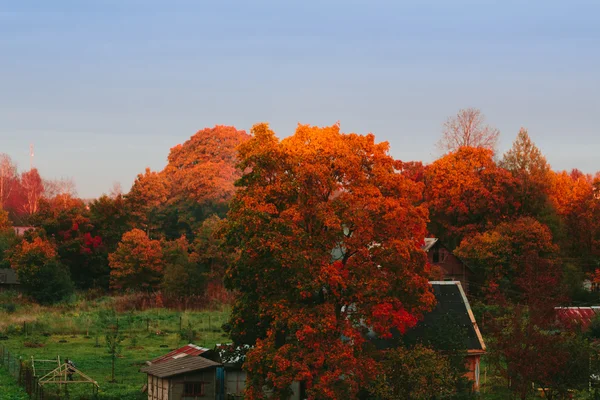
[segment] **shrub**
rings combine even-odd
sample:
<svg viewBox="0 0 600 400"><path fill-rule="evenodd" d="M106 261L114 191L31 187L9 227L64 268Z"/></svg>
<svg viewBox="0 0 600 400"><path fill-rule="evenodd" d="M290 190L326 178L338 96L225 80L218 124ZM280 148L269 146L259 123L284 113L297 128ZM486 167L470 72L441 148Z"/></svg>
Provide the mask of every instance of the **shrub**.
<svg viewBox="0 0 600 400"><path fill-rule="evenodd" d="M6 311L7 313L11 314L15 312L17 308L16 304L12 303L7 303L0 305L0 307Z"/></svg>

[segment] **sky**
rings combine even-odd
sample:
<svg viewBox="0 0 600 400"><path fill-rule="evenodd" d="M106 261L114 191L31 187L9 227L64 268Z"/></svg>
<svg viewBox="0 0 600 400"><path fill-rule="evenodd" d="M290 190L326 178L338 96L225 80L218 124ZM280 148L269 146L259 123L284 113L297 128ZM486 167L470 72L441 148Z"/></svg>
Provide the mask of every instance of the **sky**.
<svg viewBox="0 0 600 400"><path fill-rule="evenodd" d="M489 124L501 129L500 152L507 150L523 126L556 170L578 168L590 174L600 169L600 30L598 1L510 0L422 0L418 1L382 0L211 0L63 0L15 1L0 0L0 152L9 154L23 171L29 168L29 144L35 147L34 164L46 179L73 178L80 197L89 198L109 192L115 181L128 191L136 175L148 167L159 171L166 165L169 149L205 127L228 124L249 131L254 123L268 122L280 138L293 134L297 124L330 125L339 121L344 132L374 133L377 141L389 141L392 155L398 159L432 161L440 156L434 144L440 139L443 122L463 107L481 108Z"/></svg>

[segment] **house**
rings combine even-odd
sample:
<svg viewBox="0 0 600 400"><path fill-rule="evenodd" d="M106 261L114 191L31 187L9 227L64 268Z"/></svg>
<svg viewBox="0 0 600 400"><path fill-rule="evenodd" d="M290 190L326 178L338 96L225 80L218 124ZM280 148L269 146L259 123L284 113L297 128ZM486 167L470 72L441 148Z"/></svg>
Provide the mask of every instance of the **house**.
<svg viewBox="0 0 600 400"><path fill-rule="evenodd" d="M197 356L182 356L184 357L167 359L155 364L150 364L140 370L147 374L147 388L148 400L184 400L217 399L220 385L218 380L222 380L222 365L203 357Z"/></svg>
<svg viewBox="0 0 600 400"><path fill-rule="evenodd" d="M243 399L246 382L246 372L241 368L249 346L234 347L230 345L218 345L212 350L191 344L179 348L147 362L147 365L140 370L147 374L147 383L144 388L147 392L149 400L193 400L206 399L229 400ZM295 381L291 387L293 394L289 400L301 400L301 384Z"/></svg>
<svg viewBox="0 0 600 400"><path fill-rule="evenodd" d="M472 278L473 272L469 267L442 244L438 238L426 238L422 249L428 254L428 261L431 266L438 269L441 274L439 279L455 281L460 281L463 289L467 294L469 291L469 282Z"/></svg>
<svg viewBox="0 0 600 400"><path fill-rule="evenodd" d="M16 272L13 269L9 268L7 269L0 269L0 292L11 290L19 290L20 285L17 278Z"/></svg>
<svg viewBox="0 0 600 400"><path fill-rule="evenodd" d="M473 384L473 390L478 392L480 384L480 370L481 356L485 354L486 347L467 298L460 281L430 281L436 300L436 304L433 310L424 315L423 320L418 323L416 327L406 332L402 339L406 344L415 343L438 337L442 334L456 334L466 352L465 363L467 371L465 375ZM398 345L399 334L390 340L376 338L371 334L371 338L379 349L393 348ZM457 327L456 332L449 331Z"/></svg>
<svg viewBox="0 0 600 400"><path fill-rule="evenodd" d="M212 353L212 350L195 345L191 343L182 347L172 351L162 356L160 356L148 362L148 365L153 365L167 361L176 359L180 359L189 356L193 356L191 357L202 355L208 353Z"/></svg>
<svg viewBox="0 0 600 400"><path fill-rule="evenodd" d="M36 229L32 226L14 226L13 228L17 236L24 236L25 232Z"/></svg>

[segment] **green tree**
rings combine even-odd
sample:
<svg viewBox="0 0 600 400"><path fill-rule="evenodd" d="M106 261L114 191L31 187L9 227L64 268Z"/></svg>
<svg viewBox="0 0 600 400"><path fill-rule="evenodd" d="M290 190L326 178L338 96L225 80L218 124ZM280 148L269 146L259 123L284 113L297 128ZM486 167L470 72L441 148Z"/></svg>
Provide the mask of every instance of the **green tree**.
<svg viewBox="0 0 600 400"><path fill-rule="evenodd" d="M122 350L122 346L121 344L124 339L120 332L119 325L118 326L118 319L116 325L110 326L106 334L105 338L107 351L111 356L111 383L116 383L115 374L115 366L117 357L119 356Z"/></svg>
<svg viewBox="0 0 600 400"><path fill-rule="evenodd" d="M65 299L73 293L73 284L70 278L68 271L57 259L57 254L55 249L49 241L40 237L35 237L31 242L24 240L11 251L10 261L12 266L16 271L20 282L25 292L39 302L45 304L54 303Z"/></svg>
<svg viewBox="0 0 600 400"><path fill-rule="evenodd" d="M375 380L369 388L370 395L377 400L427 400L437 398L446 398L456 392L456 375L447 356L431 348L419 344L410 348L400 347L386 351L381 362L382 369Z"/></svg>
<svg viewBox="0 0 600 400"><path fill-rule="evenodd" d="M199 256L193 250L186 238L183 236L176 240L163 242L164 275L162 280L161 287L165 293L172 296L181 297L200 294L204 291L206 279L206 272L203 267L199 262Z"/></svg>
<svg viewBox="0 0 600 400"><path fill-rule="evenodd" d="M499 165L511 172L516 179L518 186L516 193L517 197L521 206L520 211L522 215L529 215L537 218L546 217L544 222L548 222L554 212L549 200L549 194L552 182L552 172L550 166L540 150L531 140L526 129L522 128L511 148L505 154Z"/></svg>

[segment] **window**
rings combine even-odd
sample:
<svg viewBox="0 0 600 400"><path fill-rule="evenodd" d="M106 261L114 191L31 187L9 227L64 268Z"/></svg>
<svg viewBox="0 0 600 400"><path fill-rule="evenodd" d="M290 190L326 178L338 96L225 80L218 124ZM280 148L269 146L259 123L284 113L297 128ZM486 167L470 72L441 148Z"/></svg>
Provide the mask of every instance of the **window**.
<svg viewBox="0 0 600 400"><path fill-rule="evenodd" d="M184 394L182 394L186 397L191 397L204 396L204 382L185 382L184 387Z"/></svg>
<svg viewBox="0 0 600 400"><path fill-rule="evenodd" d="M434 248L433 250L432 257L432 262L435 263L439 263L440 258L439 255L439 250L438 248Z"/></svg>
<svg viewBox="0 0 600 400"><path fill-rule="evenodd" d="M432 250L432 263L436 264L445 262L448 255L448 251L446 249L442 248L435 248L433 249Z"/></svg>
<svg viewBox="0 0 600 400"><path fill-rule="evenodd" d="M7 281L7 275L3 273L0 273L0 283L6 283Z"/></svg>

